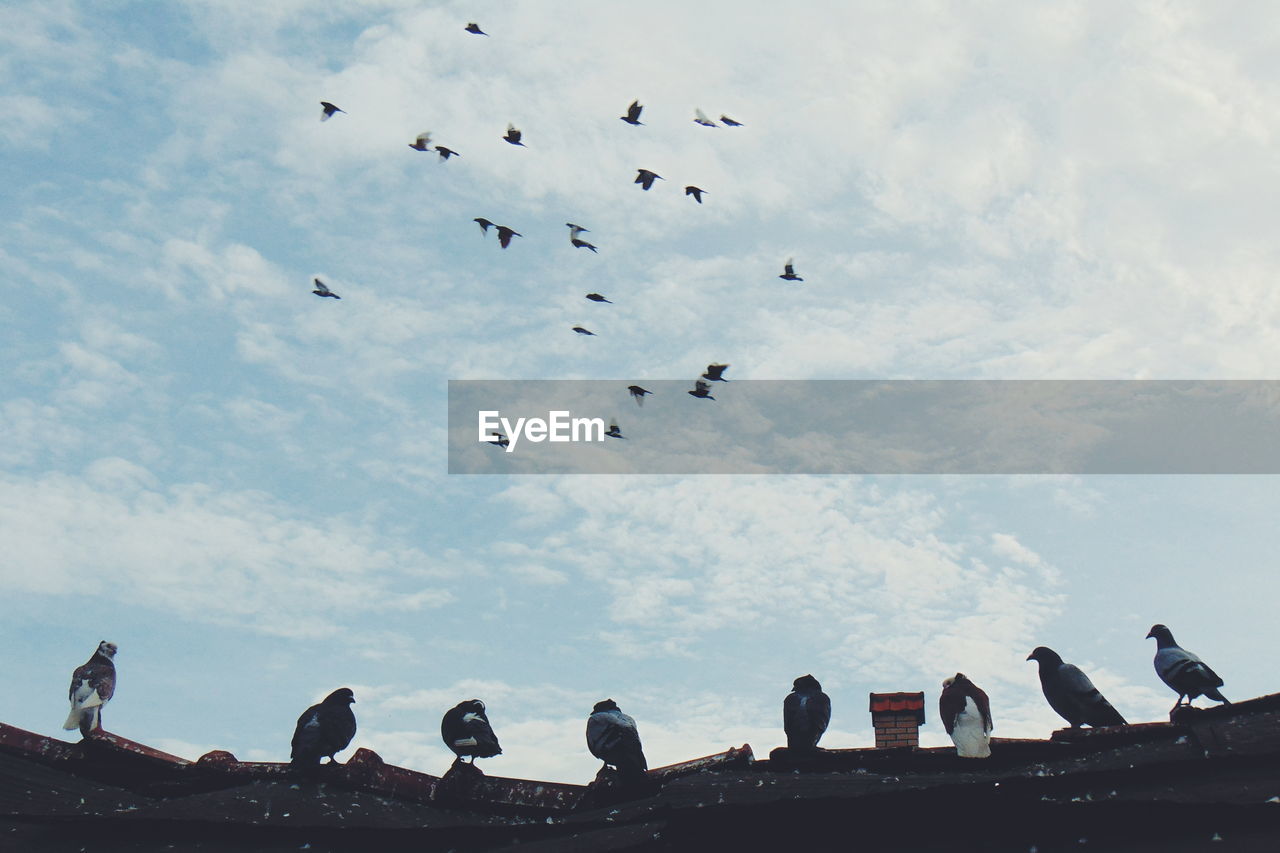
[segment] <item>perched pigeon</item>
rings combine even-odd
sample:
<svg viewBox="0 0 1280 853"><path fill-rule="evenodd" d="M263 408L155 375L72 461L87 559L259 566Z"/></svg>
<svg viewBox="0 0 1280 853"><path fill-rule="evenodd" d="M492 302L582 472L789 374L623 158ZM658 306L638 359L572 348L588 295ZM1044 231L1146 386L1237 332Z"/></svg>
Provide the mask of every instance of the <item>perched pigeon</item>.
<svg viewBox="0 0 1280 853"><path fill-rule="evenodd" d="M409 147L419 151L428 151L430 148L430 131L425 131L417 135L413 143L409 143Z"/></svg>
<svg viewBox="0 0 1280 853"><path fill-rule="evenodd" d="M620 429L615 419L611 421L609 429L605 434L606 436L621 439L627 438L621 434Z"/></svg>
<svg viewBox="0 0 1280 853"><path fill-rule="evenodd" d="M313 278L314 288L312 293L321 297L328 297L338 299L342 299L339 295L331 291L326 284L317 278Z"/></svg>
<svg viewBox="0 0 1280 853"><path fill-rule="evenodd" d="M1057 653L1045 647L1037 647L1026 659L1038 661L1042 690L1049 705L1075 729L1085 723L1093 727L1120 725L1127 725L1126 721L1111 705L1094 686L1088 677L1074 665L1064 663Z"/></svg>
<svg viewBox="0 0 1280 853"><path fill-rule="evenodd" d="M961 673L944 680L939 700L939 713L946 731L950 736L960 757L986 758L991 755L989 740L993 726L987 694Z"/></svg>
<svg viewBox="0 0 1280 853"><path fill-rule="evenodd" d="M510 244L512 236L521 236L523 235L506 226L499 225L497 228L498 237L500 245L503 249L507 248Z"/></svg>
<svg viewBox="0 0 1280 853"><path fill-rule="evenodd" d="M594 333L580 326L576 326L571 329L581 335L585 335L594 336Z"/></svg>
<svg viewBox="0 0 1280 853"><path fill-rule="evenodd" d="M831 714L830 698L822 691L820 683L811 674L794 679L792 692L785 697L783 707L784 730L786 734L788 748L793 750L808 751L816 750L818 742L828 726Z"/></svg>
<svg viewBox="0 0 1280 853"><path fill-rule="evenodd" d="M481 228L483 233L487 234L488 229L494 225L494 223L482 217L477 217L473 219Z"/></svg>
<svg viewBox="0 0 1280 853"><path fill-rule="evenodd" d="M64 725L65 730L79 729L83 737L89 737L92 731L101 728L101 710L114 694L116 675L113 659L117 652L117 645L102 640L89 660L74 670L69 689L70 713Z"/></svg>
<svg viewBox="0 0 1280 853"><path fill-rule="evenodd" d="M643 401L645 396L653 393L638 385L630 385L627 389L632 397L634 398L639 406L643 406Z"/></svg>
<svg viewBox="0 0 1280 853"><path fill-rule="evenodd" d="M716 123L708 118L700 109L695 108L695 115L694 122L700 125L710 127L717 127Z"/></svg>
<svg viewBox="0 0 1280 853"><path fill-rule="evenodd" d="M580 239L579 235L589 230L572 223L565 223L570 229L570 243L576 248L589 248L593 253L597 253L597 247L587 241Z"/></svg>
<svg viewBox="0 0 1280 853"><path fill-rule="evenodd" d="M348 746L356 733L356 721L350 705L355 702L352 690L344 687L332 692L319 704L309 707L298 719L291 745L291 764L297 767L318 766L322 757L327 756L330 763L335 763L334 755Z"/></svg>
<svg viewBox="0 0 1280 853"><path fill-rule="evenodd" d="M474 34L487 36L488 34L482 31L477 22L469 22L464 29L467 32Z"/></svg>
<svg viewBox="0 0 1280 853"><path fill-rule="evenodd" d="M647 169L638 169L638 173L634 183L641 184L643 189L647 191L651 188L655 179L663 179L661 176Z"/></svg>
<svg viewBox="0 0 1280 853"><path fill-rule="evenodd" d="M510 144L524 147L521 141L522 136L522 132L515 128L513 124L509 123L507 132L502 138Z"/></svg>
<svg viewBox="0 0 1280 853"><path fill-rule="evenodd" d="M482 757L487 758L502 754L502 750L487 718L484 703L477 699L462 701L444 715L441 725L441 734L445 743L456 755L455 763L460 762L466 756L470 756L473 764L476 758Z"/></svg>
<svg viewBox="0 0 1280 853"><path fill-rule="evenodd" d="M444 146L436 145L435 149L442 161L446 161L453 156L460 156L457 152Z"/></svg>
<svg viewBox="0 0 1280 853"><path fill-rule="evenodd" d="M709 364L701 378L711 381L718 381L727 382L728 380L724 379L722 373L731 366L727 364Z"/></svg>
<svg viewBox="0 0 1280 853"><path fill-rule="evenodd" d="M793 259L789 259L784 266L784 273L778 277L789 281L802 281L804 279L795 274L794 270Z"/></svg>
<svg viewBox="0 0 1280 853"><path fill-rule="evenodd" d="M685 196L693 196L693 197L697 203L702 204L702 194L708 191L706 191L693 185L685 186Z"/></svg>
<svg viewBox="0 0 1280 853"><path fill-rule="evenodd" d="M611 301L606 298L602 295L597 293L590 293L586 295L587 299L595 302L612 304Z"/></svg>
<svg viewBox="0 0 1280 853"><path fill-rule="evenodd" d="M710 387L708 383L700 379L695 381L695 389L687 392L689 394L698 398L702 398L712 400L716 399L709 393Z"/></svg>
<svg viewBox="0 0 1280 853"><path fill-rule="evenodd" d="M608 699L595 704L587 722L586 737L590 752L607 765L615 767L622 776L634 779L643 777L647 767L635 721L632 717L621 712L614 700Z"/></svg>
<svg viewBox="0 0 1280 853"><path fill-rule="evenodd" d="M1157 650L1154 661L1155 670L1163 682L1179 695L1173 711L1183 704L1184 696L1189 707L1192 700L1202 695L1225 704L1231 704L1218 689L1224 684L1223 680L1196 655L1178 646L1170 630L1162 624L1155 624L1146 636L1157 640Z"/></svg>
<svg viewBox="0 0 1280 853"><path fill-rule="evenodd" d="M742 123L735 120L723 114L719 118L724 125L732 127L738 127L743 126Z"/></svg>
<svg viewBox="0 0 1280 853"><path fill-rule="evenodd" d="M639 125L643 124L639 120L640 115L644 107L636 100L631 103L627 110L627 114L619 119L631 125Z"/></svg>
<svg viewBox="0 0 1280 853"><path fill-rule="evenodd" d="M336 113L344 113L346 112L330 102L325 101L321 101L322 111L321 121L326 121Z"/></svg>

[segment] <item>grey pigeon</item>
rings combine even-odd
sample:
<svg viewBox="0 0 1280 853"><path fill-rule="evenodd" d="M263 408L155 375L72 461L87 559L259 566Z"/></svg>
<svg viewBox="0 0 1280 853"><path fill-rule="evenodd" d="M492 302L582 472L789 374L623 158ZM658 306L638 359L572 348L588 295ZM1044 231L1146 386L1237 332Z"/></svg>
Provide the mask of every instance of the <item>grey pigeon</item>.
<svg viewBox="0 0 1280 853"><path fill-rule="evenodd" d="M291 745L291 764L296 767L319 766L321 757L328 756L330 763L335 763L335 753L348 747L356 732L356 721L350 706L355 702L353 691L349 688L341 688L332 692L320 703L309 707L298 719Z"/></svg>
<svg viewBox="0 0 1280 853"><path fill-rule="evenodd" d="M816 750L818 742L828 726L831 714L831 703L829 697L822 691L820 683L811 674L794 679L792 692L784 698L783 717L788 749L806 751Z"/></svg>
<svg viewBox="0 0 1280 853"><path fill-rule="evenodd" d="M621 711L614 700L608 699L595 704L587 722L586 739L590 752L609 766L614 766L624 778L634 779L643 777L647 766L635 720Z"/></svg>
<svg viewBox="0 0 1280 853"><path fill-rule="evenodd" d="M102 640L91 658L73 671L69 692L70 712L64 724L64 730L79 729L83 737L89 737L91 732L101 728L101 710L113 695L116 683L116 672L113 661L118 649L115 644Z"/></svg>
<svg viewBox="0 0 1280 853"><path fill-rule="evenodd" d="M441 735L445 743L456 755L455 763L460 762L466 756L470 756L473 764L477 757L491 757L502 754L502 750L486 715L484 703L477 699L472 699L460 703L445 714L441 724Z"/></svg>
<svg viewBox="0 0 1280 853"><path fill-rule="evenodd" d="M1026 659L1038 661L1040 679L1043 693L1050 706L1074 728L1087 724L1093 727L1121 725L1127 725L1125 720L1102 695L1083 672L1074 665L1064 663L1059 655L1052 650L1042 646L1035 649Z"/></svg>
<svg viewBox="0 0 1280 853"><path fill-rule="evenodd" d="M312 293L318 296L338 299L342 299L339 295L331 291L326 284L317 278L313 278L314 288Z"/></svg>
<svg viewBox="0 0 1280 853"><path fill-rule="evenodd" d="M1196 655L1178 646L1170 630L1164 624L1155 624L1145 637L1157 639L1157 650L1154 660L1155 670L1163 682L1179 695L1173 711L1183 704L1184 696L1189 707L1194 698L1202 695L1225 704L1231 704L1218 689L1224 684L1223 680Z"/></svg>
<svg viewBox="0 0 1280 853"><path fill-rule="evenodd" d="M594 333L581 326L576 326L571 329L581 335L595 336Z"/></svg>
<svg viewBox="0 0 1280 853"><path fill-rule="evenodd" d="M643 189L647 191L652 187L654 180L663 179L661 176L647 169L639 169L636 177L634 183L641 184Z"/></svg>

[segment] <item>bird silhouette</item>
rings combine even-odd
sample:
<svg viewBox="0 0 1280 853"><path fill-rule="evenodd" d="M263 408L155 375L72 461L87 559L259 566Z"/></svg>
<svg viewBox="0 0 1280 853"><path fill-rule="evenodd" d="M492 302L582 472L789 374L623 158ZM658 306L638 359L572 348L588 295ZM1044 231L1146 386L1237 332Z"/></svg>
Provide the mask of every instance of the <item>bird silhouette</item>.
<svg viewBox="0 0 1280 853"><path fill-rule="evenodd" d="M609 430L605 434L606 436L621 439L627 438L621 434L620 429L615 419L611 421Z"/></svg>
<svg viewBox="0 0 1280 853"><path fill-rule="evenodd" d="M638 173L634 183L641 184L643 189L647 192L651 187L655 179L663 179L661 176L647 169L638 169Z"/></svg>
<svg viewBox="0 0 1280 853"><path fill-rule="evenodd" d="M413 143L409 143L409 147L419 151L428 151L430 148L430 131L424 131L418 135Z"/></svg>
<svg viewBox="0 0 1280 853"><path fill-rule="evenodd" d="M331 291L326 284L317 278L313 278L314 288L312 293L321 297L328 297L338 299L342 299L339 295Z"/></svg>
<svg viewBox="0 0 1280 853"><path fill-rule="evenodd" d="M586 295L587 299L596 302L614 304L602 295L597 293L590 293Z"/></svg>
<svg viewBox="0 0 1280 853"><path fill-rule="evenodd" d="M719 119L724 125L732 127L738 127L743 126L743 124L727 116L722 114Z"/></svg>
<svg viewBox="0 0 1280 853"><path fill-rule="evenodd" d="M486 234L489 228L494 226L494 223L482 217L477 217L473 219L481 228L483 233Z"/></svg>
<svg viewBox="0 0 1280 853"><path fill-rule="evenodd" d="M794 273L793 259L789 259L784 266L784 274L780 275L779 278L790 281L803 281L804 279Z"/></svg>
<svg viewBox="0 0 1280 853"><path fill-rule="evenodd" d="M474 34L487 36L488 34L482 31L478 23L470 22L465 26L464 31Z"/></svg>
<svg viewBox="0 0 1280 853"><path fill-rule="evenodd" d="M589 248L593 253L597 253L597 247L589 242L579 238L579 234L589 230L572 223L565 223L570 230L570 243L576 248Z"/></svg>
<svg viewBox="0 0 1280 853"><path fill-rule="evenodd" d="M575 326L572 330L581 335L585 335L594 336L594 333L580 326Z"/></svg>
<svg viewBox="0 0 1280 853"><path fill-rule="evenodd" d="M619 119L631 125L641 125L639 118L644 107L636 100L631 103L627 110L627 114Z"/></svg>
<svg viewBox="0 0 1280 853"><path fill-rule="evenodd" d="M715 122L707 117L700 109L695 109L695 115L694 122L700 125L710 127L715 127L717 126Z"/></svg>
<svg viewBox="0 0 1280 853"><path fill-rule="evenodd" d="M509 123L507 132L503 137L504 140L513 145L523 146L525 145L521 142L522 132L516 128L513 124Z"/></svg>
<svg viewBox="0 0 1280 853"><path fill-rule="evenodd" d="M706 192L706 191L698 187L691 185L685 187L685 196L693 196L697 203L702 204L702 194Z"/></svg>
<svg viewBox="0 0 1280 853"><path fill-rule="evenodd" d="M510 443L509 438L500 432L493 435L493 441L491 443L499 447L506 448Z"/></svg>
<svg viewBox="0 0 1280 853"><path fill-rule="evenodd" d="M634 398L639 406L643 406L644 397L653 393L638 385L630 385L627 389L632 397Z"/></svg>
<svg viewBox="0 0 1280 853"><path fill-rule="evenodd" d="M504 225L500 225L496 227L501 248L506 249L509 245L513 236L523 236L523 235Z"/></svg>
<svg viewBox="0 0 1280 853"><path fill-rule="evenodd" d="M1065 663L1057 653L1046 647L1036 647L1026 660L1037 660L1043 693L1050 706L1074 728L1086 723L1092 727L1122 725L1127 725L1125 720L1096 688L1086 674L1074 665Z"/></svg>
<svg viewBox="0 0 1280 853"><path fill-rule="evenodd" d="M446 147L437 145L435 149L442 161L446 161L453 156L460 156L457 152Z"/></svg>
<svg viewBox="0 0 1280 853"><path fill-rule="evenodd" d="M611 698L595 704L587 722L586 737L591 754L617 769L620 775L631 781L642 779L647 769L647 762L643 752L635 720L622 712Z"/></svg>
<svg viewBox="0 0 1280 853"><path fill-rule="evenodd" d="M330 102L325 101L321 101L322 111L321 121L326 121L336 113L344 113L346 112Z"/></svg>
<svg viewBox="0 0 1280 853"><path fill-rule="evenodd" d="M712 381L718 381L727 382L728 380L724 379L722 374L731 365L725 364L710 364L702 375L702 378Z"/></svg>
<svg viewBox="0 0 1280 853"><path fill-rule="evenodd" d="M455 763L461 762L465 756L470 756L473 764L476 758L500 755L502 750L486 715L484 703L476 698L459 703L445 714L441 724L441 735L445 743L456 755Z"/></svg>
<svg viewBox="0 0 1280 853"><path fill-rule="evenodd" d="M800 751L813 751L830 723L831 705L829 697L824 693L818 680L810 674L794 679L792 692L785 697L783 713L788 749Z"/></svg>
<svg viewBox="0 0 1280 853"><path fill-rule="evenodd" d="M706 382L700 379L695 381L695 389L687 392L689 394L698 398L713 400L716 399L709 393L710 385Z"/></svg>
<svg viewBox="0 0 1280 853"><path fill-rule="evenodd" d="M357 730L356 721L350 705L356 702L351 688L341 688L332 692L320 703L309 707L298 719L291 745L291 763L296 767L319 766L321 758L327 756L330 763L336 763L335 754L349 745Z"/></svg>
<svg viewBox="0 0 1280 853"><path fill-rule="evenodd" d="M114 694L116 675L113 659L117 652L117 645L102 640L90 659L73 671L68 696L71 705L70 712L64 724L64 730L79 729L83 737L89 737L92 731L101 728L101 710Z"/></svg>

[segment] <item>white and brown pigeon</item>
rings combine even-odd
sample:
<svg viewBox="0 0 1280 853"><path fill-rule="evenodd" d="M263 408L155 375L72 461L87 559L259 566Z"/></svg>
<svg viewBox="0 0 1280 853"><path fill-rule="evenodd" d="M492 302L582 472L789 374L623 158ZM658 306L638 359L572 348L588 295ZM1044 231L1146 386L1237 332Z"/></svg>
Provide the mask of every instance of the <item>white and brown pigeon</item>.
<svg viewBox="0 0 1280 853"><path fill-rule="evenodd" d="M993 728L988 696L962 673L944 680L939 700L939 713L946 731L950 735L959 757L985 758L991 756L990 733Z"/></svg>
<svg viewBox="0 0 1280 853"><path fill-rule="evenodd" d="M116 683L116 672L113 659L117 652L117 645L102 640L89 661L74 669L69 690L70 712L64 726L65 730L79 729L83 737L89 737L92 731L101 728L101 710L113 696Z"/></svg>
<svg viewBox="0 0 1280 853"><path fill-rule="evenodd" d="M321 758L327 756L330 763L336 763L335 754L349 745L357 730L356 721L351 706L355 701L352 689L343 687L332 692L320 703L309 707L298 719L291 743L291 764L296 767L308 767L319 766Z"/></svg>

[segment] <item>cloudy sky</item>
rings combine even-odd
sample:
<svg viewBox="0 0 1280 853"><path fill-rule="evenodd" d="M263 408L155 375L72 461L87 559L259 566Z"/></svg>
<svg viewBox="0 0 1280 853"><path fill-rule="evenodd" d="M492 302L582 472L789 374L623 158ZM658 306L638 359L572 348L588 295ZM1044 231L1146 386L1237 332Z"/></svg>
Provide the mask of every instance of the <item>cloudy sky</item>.
<svg viewBox="0 0 1280 853"><path fill-rule="evenodd" d="M1025 654L1042 643L1083 667L1130 721L1163 719L1175 697L1153 675L1148 627L1159 620L1223 674L1228 698L1248 698L1280 688L1258 647L1276 641L1273 535L1280 499L1273 477L458 476L445 473L448 379L616 379L621 427L640 443L646 414L626 397L625 384L692 379L711 361L728 362L735 379L1272 379L1280 359L1279 243L1280 15L1269 2L903 3L282 2L54 3L0 7L0 211L0 604L9 656L0 722L59 735L69 674L103 638L119 643L119 690L104 716L110 730L191 757L219 747L246 759L285 760L296 715L338 685L356 690L361 744L392 762L439 774L449 765L437 721L457 700L482 697L507 754L484 765L490 773L585 783L597 769L581 737L591 704L609 696L637 718L653 766L750 742L760 755L782 742L780 704L794 677L812 671L834 699L828 747L869 745L868 691L926 690L926 744L946 742L933 710L940 680L962 669L991 695L997 735L1043 737L1057 726ZM406 147L423 130L462 155L447 162ZM522 234L505 252L472 218L507 224ZM584 224L599 254L570 247L564 222ZM743 128L695 126L694 108L743 121ZM637 167L665 176L647 194L632 183ZM617 120L637 97L645 106L641 128ZM500 139L510 121L525 131L523 149ZM776 278L792 256L803 285ZM318 275L343 299L311 296ZM707 190L701 207L680 192L689 183ZM319 100L347 111L321 124Z"/></svg>

